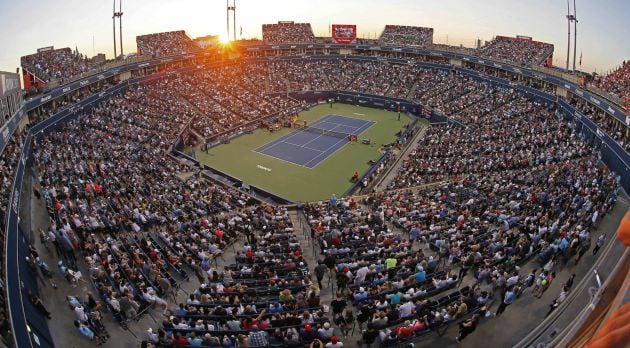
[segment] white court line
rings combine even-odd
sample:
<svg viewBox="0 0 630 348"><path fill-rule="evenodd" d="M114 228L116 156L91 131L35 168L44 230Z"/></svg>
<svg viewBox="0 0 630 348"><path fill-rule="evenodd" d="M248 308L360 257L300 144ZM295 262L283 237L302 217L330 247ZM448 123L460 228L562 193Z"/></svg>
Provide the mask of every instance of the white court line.
<svg viewBox="0 0 630 348"><path fill-rule="evenodd" d="M342 149L346 146L347 146L349 142L348 142L342 146L334 151L334 152L327 155L327 157L318 162L313 168L315 168L322 162L327 158L336 152ZM370 123L364 124L361 128L365 126L367 126L367 128L366 128L357 134L357 136L364 132L365 130L369 129L372 125L376 124L376 122L372 122ZM334 146L335 146L344 139L342 139L336 143L326 150L323 154L324 154ZM307 165L320 156L321 156L321 154L307 162L304 164ZM371 121L367 121L365 122L369 122Z"/></svg>
<svg viewBox="0 0 630 348"><path fill-rule="evenodd" d="M304 146L320 138L325 134L320 135L303 145L299 145L285 141L290 139L299 134L306 133L305 129L298 129L298 130L273 140L251 151L260 154L305 168L311 169L316 167L321 161L314 167L307 167L306 165L318 158L340 142L348 139L341 139L330 147L324 151ZM261 152L263 151L267 151L273 148L280 143L284 143L308 149L314 151L322 152L310 160L303 165L271 155ZM333 130L339 126L351 127L353 126L327 121L327 119L334 117L350 118L351 119L362 121L363 125L359 127L353 127L356 129L352 132L357 132L357 136L362 133L373 125L377 123L376 121L370 121L343 115L329 114L312 123L314 125L321 123L326 123L335 124L336 126L328 130ZM345 145L335 151L342 149ZM361 128L366 127L365 130ZM330 153L327 157L331 155Z"/></svg>
<svg viewBox="0 0 630 348"><path fill-rule="evenodd" d="M259 149L265 146L274 142L279 141L281 142L285 140L288 140L299 134L306 133L306 131L302 128L300 128L296 130L279 138L274 139L258 148ZM315 124L320 121L325 119L331 116L332 115L328 115L316 121ZM275 143L274 146L276 145Z"/></svg>
<svg viewBox="0 0 630 348"><path fill-rule="evenodd" d="M270 144L273 144L270 147L265 149L266 150L272 148L278 144L279 143L284 142L284 140L288 140L299 134L305 133L306 132L302 129L297 129L299 130L295 130L291 133L285 135L279 138L274 139L263 145L257 148L256 150L258 150L265 147Z"/></svg>
<svg viewBox="0 0 630 348"><path fill-rule="evenodd" d="M273 140L257 148L256 150L263 148L266 150L275 146L277 144L274 144L268 148L264 147L277 141L281 141L288 140L299 134L306 133L305 129L299 129L292 131L294 132L285 135L279 138ZM325 122L337 125L343 125L335 122L325 121L328 119L334 117L346 117L351 119L358 120L365 122L373 122L372 124L377 123L374 121L369 121L351 117L342 115L333 114L329 114L317 120L312 124L315 125L321 122Z"/></svg>
<svg viewBox="0 0 630 348"><path fill-rule="evenodd" d="M328 136L330 136L326 134L322 134L317 137L306 143L303 145L307 145L314 141L319 139L320 138L325 135ZM335 128L339 127L339 124L331 129L325 129L325 131L334 131ZM328 151L330 149L329 147L326 151L322 151L324 152ZM347 139L348 138L344 139L347 140Z"/></svg>
<svg viewBox="0 0 630 348"><path fill-rule="evenodd" d="M295 144L290 142L282 141L279 142L295 146L318 152L324 152L324 151L317 149L308 147L304 145Z"/></svg>
<svg viewBox="0 0 630 348"><path fill-rule="evenodd" d="M315 157L309 161L304 164L307 165L316 159L325 154L331 149L336 146L341 142L343 141L347 141L347 139L340 139L340 140L331 146L323 152ZM317 164L321 163L324 160L320 161ZM332 154L328 154L328 155L326 158L331 155Z"/></svg>
<svg viewBox="0 0 630 348"><path fill-rule="evenodd" d="M311 167L307 167L304 165L299 164L294 162L277 157L261 152L259 152L255 150L251 150L251 151L256 153L257 154L263 155L269 157L273 159L278 160L294 165L302 167L308 169L312 169Z"/></svg>
<svg viewBox="0 0 630 348"><path fill-rule="evenodd" d="M349 125L345 125L349 127L354 127L359 129L362 128L365 124L365 123L369 123L371 125L379 123L376 121L362 119L344 115L331 114L327 116L336 117L348 118L354 120L362 121L364 124L363 125L359 127ZM356 115L362 115L364 114L353 113ZM328 122L330 121L325 121Z"/></svg>
<svg viewBox="0 0 630 348"><path fill-rule="evenodd" d="M346 115L330 114L327 116L336 116L340 117L349 118L355 120L359 120L365 122L372 122L376 123L376 121L367 120L350 116ZM361 115L366 116L363 114L353 113L356 115Z"/></svg>

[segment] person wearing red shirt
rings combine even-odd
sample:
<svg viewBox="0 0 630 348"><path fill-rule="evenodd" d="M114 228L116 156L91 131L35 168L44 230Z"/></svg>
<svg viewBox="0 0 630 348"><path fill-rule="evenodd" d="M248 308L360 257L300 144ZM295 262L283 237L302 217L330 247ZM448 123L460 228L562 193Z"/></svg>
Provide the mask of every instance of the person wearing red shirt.
<svg viewBox="0 0 630 348"><path fill-rule="evenodd" d="M338 237L340 236L334 236L331 241L331 242L334 246L338 246L342 244L342 242L340 238Z"/></svg>
<svg viewBox="0 0 630 348"><path fill-rule="evenodd" d="M178 333L176 333L174 338L171 343L173 346L184 347L188 345L188 340L184 337L183 337Z"/></svg>
<svg viewBox="0 0 630 348"><path fill-rule="evenodd" d="M152 262L156 262L158 258L158 254L157 250L154 249L149 252L149 255L148 255Z"/></svg>
<svg viewBox="0 0 630 348"><path fill-rule="evenodd" d="M217 228L218 229L215 229L214 233L218 238L220 242L225 233L221 229Z"/></svg>
<svg viewBox="0 0 630 348"><path fill-rule="evenodd" d="M415 332L420 331L421 331L426 329L427 325L423 319L422 321L418 320L415 321L413 327Z"/></svg>
<svg viewBox="0 0 630 348"><path fill-rule="evenodd" d="M259 323L261 319L264 315L266 311L266 309L265 309L255 318L247 318L242 321L242 326L243 330L252 330L254 326L258 326Z"/></svg>
<svg viewBox="0 0 630 348"><path fill-rule="evenodd" d="M404 339L409 337L413 335L414 331L414 329L411 325L409 321L410 320L406 320L403 325L399 326L396 330L396 332L397 336Z"/></svg>

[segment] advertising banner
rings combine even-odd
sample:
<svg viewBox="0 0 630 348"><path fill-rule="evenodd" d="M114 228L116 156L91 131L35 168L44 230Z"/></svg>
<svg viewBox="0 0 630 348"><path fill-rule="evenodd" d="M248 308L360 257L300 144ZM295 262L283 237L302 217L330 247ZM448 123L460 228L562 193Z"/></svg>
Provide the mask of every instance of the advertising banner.
<svg viewBox="0 0 630 348"><path fill-rule="evenodd" d="M332 36L333 42L341 44L345 44L354 43L356 39L357 35L356 29L356 25L338 24L332 24Z"/></svg>

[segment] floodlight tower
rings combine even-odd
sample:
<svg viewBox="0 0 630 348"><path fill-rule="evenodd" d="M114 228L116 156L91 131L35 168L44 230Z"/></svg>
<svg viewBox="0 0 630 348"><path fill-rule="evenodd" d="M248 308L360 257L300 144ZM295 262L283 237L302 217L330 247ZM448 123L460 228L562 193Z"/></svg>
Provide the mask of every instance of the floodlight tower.
<svg viewBox="0 0 630 348"><path fill-rule="evenodd" d="M122 7L122 0L119 0L119 12L117 13L118 19L119 17L119 22L120 48L121 56L125 55L124 54L123 49L123 41L122 22L122 14L123 16Z"/></svg>
<svg viewBox="0 0 630 348"><path fill-rule="evenodd" d="M570 13L570 7L569 0L567 0L567 17L566 15L568 27L567 48L566 66L566 70L569 71L570 54L571 38L571 21L573 20L573 16Z"/></svg>
<svg viewBox="0 0 630 348"><path fill-rule="evenodd" d="M114 49L114 58L118 57L117 56L116 37L116 18L120 19L119 20L120 50L122 56L123 54L123 45L122 22L122 14L123 16L122 7L122 0L119 0L119 10L120 11L116 12L116 0L114 0L113 3L113 13L112 17L113 23L113 27Z"/></svg>
<svg viewBox="0 0 630 348"><path fill-rule="evenodd" d="M574 30L574 43L573 62L573 71L577 70L576 69L576 56L577 36L577 25L578 19L577 21L576 6L576 0L574 0L574 12L573 16Z"/></svg>
<svg viewBox="0 0 630 348"><path fill-rule="evenodd" d="M567 16L566 16L568 23L568 40L567 51L566 66L566 70L569 71L570 54L571 38L571 22L575 22L577 21L575 15L571 14L570 11L570 5L569 0L567 0ZM575 71L575 47L574 50L574 63L573 68ZM574 6L575 8L575 4L574 2Z"/></svg>
<svg viewBox="0 0 630 348"><path fill-rule="evenodd" d="M115 20L116 16L116 12L115 8L116 0L114 0L113 3L113 13L112 17L113 23L113 34L114 52L114 60L117 56L117 52L116 35L116 28L115 24L116 24Z"/></svg>
<svg viewBox="0 0 630 348"><path fill-rule="evenodd" d="M233 39L235 42L237 38L236 33L236 0L232 0L232 5L230 5L230 0L226 0L227 2L226 22L227 34L227 38L229 41L230 33L230 11L232 12L233 20L232 18L233 30Z"/></svg>

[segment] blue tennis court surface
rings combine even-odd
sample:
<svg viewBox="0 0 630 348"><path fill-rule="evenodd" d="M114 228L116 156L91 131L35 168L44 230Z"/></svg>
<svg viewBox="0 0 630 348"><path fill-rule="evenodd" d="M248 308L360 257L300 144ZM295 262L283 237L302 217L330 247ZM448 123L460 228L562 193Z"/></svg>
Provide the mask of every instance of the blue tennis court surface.
<svg viewBox="0 0 630 348"><path fill-rule="evenodd" d="M298 129L293 132L272 141L256 149L256 152L270 156L308 168L312 168L341 148L348 142L347 138L337 135L321 134L308 130ZM360 135L376 122L363 120L337 115L327 115L308 126L324 130L348 134Z"/></svg>

